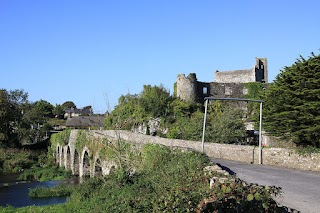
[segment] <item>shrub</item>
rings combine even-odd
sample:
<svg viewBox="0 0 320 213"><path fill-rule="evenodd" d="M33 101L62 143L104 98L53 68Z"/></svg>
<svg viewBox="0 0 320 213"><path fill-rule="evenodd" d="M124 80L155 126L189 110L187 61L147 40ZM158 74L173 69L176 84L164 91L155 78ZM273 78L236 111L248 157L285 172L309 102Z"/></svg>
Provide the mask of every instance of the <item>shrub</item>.
<svg viewBox="0 0 320 213"><path fill-rule="evenodd" d="M76 187L75 186L59 185L58 186L50 187L51 188L45 187L38 187L31 189L29 189L29 196L33 198L37 198L52 197L64 197L69 196Z"/></svg>

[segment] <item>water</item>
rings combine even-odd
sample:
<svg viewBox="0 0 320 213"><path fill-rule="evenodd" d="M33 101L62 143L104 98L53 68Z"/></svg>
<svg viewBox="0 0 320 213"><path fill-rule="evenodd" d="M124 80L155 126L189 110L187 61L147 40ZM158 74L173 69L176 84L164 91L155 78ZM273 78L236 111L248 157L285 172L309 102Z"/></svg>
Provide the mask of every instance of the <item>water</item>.
<svg viewBox="0 0 320 213"><path fill-rule="evenodd" d="M10 205L14 207L20 207L34 205L39 206L46 205L50 205L62 203L66 202L67 197L40 198L30 198L28 194L30 188L34 188L39 186L50 187L61 184L64 181L57 181L35 182L15 182L17 175L6 175L0 174L0 206L5 206Z"/></svg>

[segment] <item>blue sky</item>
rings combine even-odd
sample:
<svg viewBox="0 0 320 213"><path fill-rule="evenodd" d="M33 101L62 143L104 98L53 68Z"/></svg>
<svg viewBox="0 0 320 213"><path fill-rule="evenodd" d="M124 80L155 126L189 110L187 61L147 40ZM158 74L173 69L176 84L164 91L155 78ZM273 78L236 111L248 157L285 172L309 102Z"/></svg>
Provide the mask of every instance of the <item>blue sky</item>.
<svg viewBox="0 0 320 213"><path fill-rule="evenodd" d="M212 82L214 70L230 70L251 68L255 62L255 57L268 57L269 82L273 80L283 67L292 65L300 55L307 57L313 52L319 55L320 27L320 0L270 0L266 1L250 0L226 0L222 1L210 0L96 0L89 1L72 0L0 0L0 88L9 89L23 89L28 92L30 101L47 100L53 105L73 101L79 108L92 104L96 113L102 113L116 105L120 95L141 93L144 84L157 85L163 84L171 93L178 74L196 73L199 81Z"/></svg>

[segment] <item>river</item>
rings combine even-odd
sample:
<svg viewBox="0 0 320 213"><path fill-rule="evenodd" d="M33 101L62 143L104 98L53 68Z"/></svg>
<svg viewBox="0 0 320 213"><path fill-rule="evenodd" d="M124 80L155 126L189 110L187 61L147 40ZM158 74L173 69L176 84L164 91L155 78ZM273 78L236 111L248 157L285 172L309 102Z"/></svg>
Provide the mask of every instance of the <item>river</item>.
<svg viewBox="0 0 320 213"><path fill-rule="evenodd" d="M16 181L18 174L0 174L0 206L5 206L9 205L15 207L20 207L34 205L39 206L46 205L50 205L62 203L66 202L66 197L41 198L29 198L28 193L30 188L34 188L39 186L50 187L60 184L67 181L52 181L38 182L34 181L30 182L20 181ZM74 182L74 179L71 180Z"/></svg>

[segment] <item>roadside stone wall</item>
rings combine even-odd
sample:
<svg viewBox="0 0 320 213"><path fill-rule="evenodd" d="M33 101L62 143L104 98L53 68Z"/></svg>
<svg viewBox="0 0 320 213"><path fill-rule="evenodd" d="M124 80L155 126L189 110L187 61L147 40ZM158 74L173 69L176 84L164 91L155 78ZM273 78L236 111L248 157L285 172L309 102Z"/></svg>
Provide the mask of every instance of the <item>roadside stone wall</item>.
<svg viewBox="0 0 320 213"><path fill-rule="evenodd" d="M320 154L313 154L306 156L302 156L298 154L297 155L293 149L281 148L264 148L263 151L263 164L270 165L280 166L302 170L319 171L320 171Z"/></svg>
<svg viewBox="0 0 320 213"><path fill-rule="evenodd" d="M295 153L294 149L278 148L263 148L262 155L262 163L265 165L270 165L303 170L320 171L320 154L313 154L310 156L301 156ZM257 147L249 146L238 145L234 145L211 143L206 143L204 148L205 152L209 157L218 158L248 163L259 164L259 150ZM126 141L142 144L151 143L157 144L161 144L166 146L183 148L190 149L201 152L202 150L202 142L189 141L174 139L169 139L145 135L135 133L126 131L105 130L107 131L103 131L106 136L112 139L116 139L120 138Z"/></svg>

